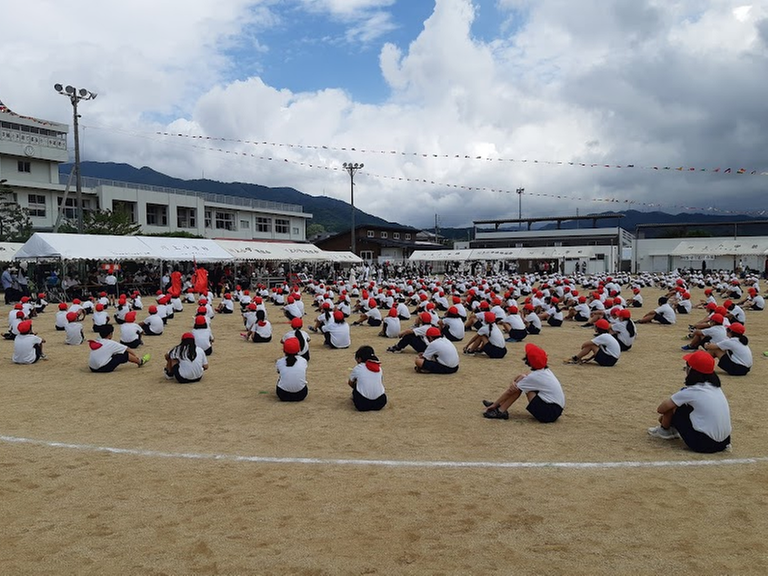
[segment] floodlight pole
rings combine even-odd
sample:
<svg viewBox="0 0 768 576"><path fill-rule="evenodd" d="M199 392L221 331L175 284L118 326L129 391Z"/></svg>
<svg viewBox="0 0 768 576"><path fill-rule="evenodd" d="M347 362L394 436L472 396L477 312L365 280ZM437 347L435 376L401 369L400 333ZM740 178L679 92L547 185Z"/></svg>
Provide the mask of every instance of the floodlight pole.
<svg viewBox="0 0 768 576"><path fill-rule="evenodd" d="M364 163L347 163L343 163L343 168L350 174L350 192L351 214L351 250L353 254L356 254L356 241L355 218L354 195L354 177L357 171L364 167Z"/></svg>
<svg viewBox="0 0 768 576"><path fill-rule="evenodd" d="M524 191L524 188L517 188L515 192L518 194L519 205L519 209L518 218L520 222L519 224L521 228L522 226L521 205L521 201L522 195Z"/></svg>
<svg viewBox="0 0 768 576"><path fill-rule="evenodd" d="M76 198L77 230L78 234L82 234L84 229L83 220L82 187L80 160L79 125L78 102L81 100L91 100L96 98L97 94L85 89L78 89L70 85L64 87L60 84L55 84L54 88L58 93L68 97L73 107L73 124L74 132L75 162L74 166L76 181ZM61 207L65 209L66 205Z"/></svg>

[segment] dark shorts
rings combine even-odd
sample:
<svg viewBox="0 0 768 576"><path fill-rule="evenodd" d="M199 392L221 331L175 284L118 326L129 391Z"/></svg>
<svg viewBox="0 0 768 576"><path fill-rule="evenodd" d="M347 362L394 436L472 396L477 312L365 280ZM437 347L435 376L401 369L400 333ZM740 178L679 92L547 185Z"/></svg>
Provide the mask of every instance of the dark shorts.
<svg viewBox="0 0 768 576"><path fill-rule="evenodd" d="M574 320L580 322L586 322L590 319L588 317L584 317L584 316L580 314L577 314L574 316Z"/></svg>
<svg viewBox="0 0 768 576"><path fill-rule="evenodd" d="M131 342L125 342L121 341L121 343L129 348L134 349L138 348L139 346L143 344L141 337L140 337L135 340Z"/></svg>
<svg viewBox="0 0 768 576"><path fill-rule="evenodd" d="M686 308L682 306L677 306L676 308L676 312L679 314L688 314L688 312Z"/></svg>
<svg viewBox="0 0 768 576"><path fill-rule="evenodd" d="M362 395L354 388L352 396L353 404L358 411L377 411L382 409L387 403L387 396L384 394L377 398L372 400L367 398Z"/></svg>
<svg viewBox="0 0 768 576"><path fill-rule="evenodd" d="M684 404L676 409L672 418L672 426L677 430L684 442L691 450L701 453L714 453L724 451L731 440L730 436L721 442L716 441L707 435L694 429L690 420L690 415L693 409L690 405Z"/></svg>
<svg viewBox="0 0 768 576"><path fill-rule="evenodd" d="M656 313L653 319L660 324L669 325L671 324L662 314Z"/></svg>
<svg viewBox="0 0 768 576"><path fill-rule="evenodd" d="M267 337L266 338L261 336L254 332L252 336L252 341L255 343L266 343L271 342L272 338L271 336Z"/></svg>
<svg viewBox="0 0 768 576"><path fill-rule="evenodd" d="M283 310L284 315L288 320L292 320L296 318L298 318L298 316L295 316L289 312L285 310Z"/></svg>
<svg viewBox="0 0 768 576"><path fill-rule="evenodd" d="M556 421L560 416L562 414L563 408L557 404L544 402L537 393L532 400L528 404L526 408L529 413L538 421L544 423L551 423Z"/></svg>
<svg viewBox="0 0 768 576"><path fill-rule="evenodd" d="M220 312L220 313L225 314L233 314L235 310L231 310L227 308L223 308Z"/></svg>
<svg viewBox="0 0 768 576"><path fill-rule="evenodd" d="M597 351L594 359L599 365L608 367L613 366L618 362L618 358L612 356L606 353L601 349Z"/></svg>
<svg viewBox="0 0 768 576"><path fill-rule="evenodd" d="M125 352L118 354L113 355L110 361L106 365L101 367L97 369L89 368L93 372L102 373L106 373L114 371L120 364L128 363L129 359L128 351Z"/></svg>
<svg viewBox="0 0 768 576"><path fill-rule="evenodd" d="M635 308L639 308L642 307L642 303L636 302L633 301L631 305Z"/></svg>
<svg viewBox="0 0 768 576"><path fill-rule="evenodd" d="M461 341L462 339L455 336L451 333L447 326L444 326L441 331L441 332L445 338L446 337L449 341L456 342Z"/></svg>
<svg viewBox="0 0 768 576"><path fill-rule="evenodd" d="M520 341L524 340L529 333L524 329L515 329L509 331L509 337L515 340Z"/></svg>
<svg viewBox="0 0 768 576"><path fill-rule="evenodd" d="M423 352L427 347L427 343L420 337L413 334L408 334L401 338L396 347L399 351L409 346L413 348L418 352Z"/></svg>
<svg viewBox="0 0 768 576"><path fill-rule="evenodd" d="M734 376L743 376L749 374L750 368L733 361L728 352L719 358L718 367L725 371L728 374Z"/></svg>
<svg viewBox="0 0 768 576"><path fill-rule="evenodd" d="M549 317L547 320L548 325L552 327L558 327L562 326L563 322L562 320L559 320L552 317Z"/></svg>
<svg viewBox="0 0 768 576"><path fill-rule="evenodd" d="M536 335L540 334L541 330L541 329L532 325L529 325L526 329L528 334L535 335Z"/></svg>
<svg viewBox="0 0 768 576"><path fill-rule="evenodd" d="M489 358L500 359L505 357L507 352L506 347L498 347L487 342L481 350L481 352L486 354Z"/></svg>
<svg viewBox="0 0 768 576"><path fill-rule="evenodd" d="M382 325L382 320L380 319L368 318L367 321L367 325L377 327Z"/></svg>
<svg viewBox="0 0 768 576"><path fill-rule="evenodd" d="M276 386L276 393L279 399L284 402L298 402L302 401L307 397L308 393L308 387L305 386L302 390L295 392L290 392L282 389L278 386Z"/></svg>
<svg viewBox="0 0 768 576"><path fill-rule="evenodd" d="M185 378L179 374L179 364L175 364L171 371L171 375L175 378L177 382L182 384L199 382L202 378L193 379L189 379Z"/></svg>
<svg viewBox="0 0 768 576"><path fill-rule="evenodd" d="M443 365L438 362L425 359L421 368L422 371L430 373L439 374L452 374L458 372L458 366L454 367L450 367Z"/></svg>
<svg viewBox="0 0 768 576"><path fill-rule="evenodd" d="M105 291L108 295L113 296L117 294L117 286L115 285L106 285L105 290Z"/></svg>

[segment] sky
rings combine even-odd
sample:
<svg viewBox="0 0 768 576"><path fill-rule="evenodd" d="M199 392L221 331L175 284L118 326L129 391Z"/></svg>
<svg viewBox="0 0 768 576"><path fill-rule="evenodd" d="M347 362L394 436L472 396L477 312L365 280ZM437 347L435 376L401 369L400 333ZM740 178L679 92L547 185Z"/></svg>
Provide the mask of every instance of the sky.
<svg viewBox="0 0 768 576"><path fill-rule="evenodd" d="M121 162L187 179L200 178L292 187L312 195L325 195L349 201L350 179L343 162L365 163L355 176L355 206L378 216L418 227L433 226L437 214L442 227L466 226L478 219L579 214L626 209L761 215L768 204L768 0L224 0L102 1L3 0L3 33L0 43L0 100L16 113L72 124L72 106L52 88L56 82L98 92L97 99L80 104L82 160Z"/></svg>

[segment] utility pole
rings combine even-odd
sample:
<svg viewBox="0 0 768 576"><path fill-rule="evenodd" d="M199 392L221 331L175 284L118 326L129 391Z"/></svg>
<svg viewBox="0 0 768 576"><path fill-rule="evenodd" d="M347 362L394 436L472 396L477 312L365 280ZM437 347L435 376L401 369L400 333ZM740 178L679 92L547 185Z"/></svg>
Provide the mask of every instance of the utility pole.
<svg viewBox="0 0 768 576"><path fill-rule="evenodd" d="M351 250L353 254L356 254L356 241L355 218L354 195L354 177L358 170L362 169L365 165L362 163L348 163L343 163L343 168L350 174L350 192L351 214Z"/></svg>
<svg viewBox="0 0 768 576"><path fill-rule="evenodd" d="M518 194L519 205L518 218L520 222L519 224L522 229L522 218L521 201L522 195L524 192L524 188L520 187L521 188L517 188L515 192Z"/></svg>

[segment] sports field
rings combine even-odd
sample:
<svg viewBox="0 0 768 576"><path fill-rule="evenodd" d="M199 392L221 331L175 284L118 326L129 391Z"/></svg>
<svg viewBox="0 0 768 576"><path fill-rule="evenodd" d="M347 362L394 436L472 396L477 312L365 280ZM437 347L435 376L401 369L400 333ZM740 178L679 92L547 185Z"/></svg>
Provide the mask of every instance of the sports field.
<svg viewBox="0 0 768 576"><path fill-rule="evenodd" d="M679 315L677 326L640 325L636 345L613 367L562 365L593 332L573 322L528 338L545 349L566 393L566 411L555 425L536 424L518 401L508 422L483 419L481 399L494 399L523 369L522 344L508 344L509 353L503 361L462 355L459 373L447 377L413 373L414 353L388 354L376 328L353 326L351 350L326 350L315 336L309 368L309 396L303 404L282 404L275 398L275 360L281 356L280 336L289 328L278 308L269 307L275 337L269 345L243 342L239 316L218 316L212 324L216 340L209 370L200 384L178 385L162 377L162 356L192 324L191 307L170 322L164 337L144 340L153 360L142 368L127 364L112 374L91 374L87 367L88 348L65 346L63 333L53 331L53 309L34 320L34 329L46 339L47 360L28 367L11 364L12 342L0 341L0 564L3 574L654 574L768 574L768 394L768 357L768 312L748 313L747 330L756 365L743 379L721 374L733 421L733 451L702 456L685 450L680 442L648 437L658 403L683 385L682 338L689 320ZM382 360L389 405L380 413L356 413L346 382L356 346L372 344ZM644 288L647 311L660 292ZM694 289L693 301L703 298L702 290Z"/></svg>

